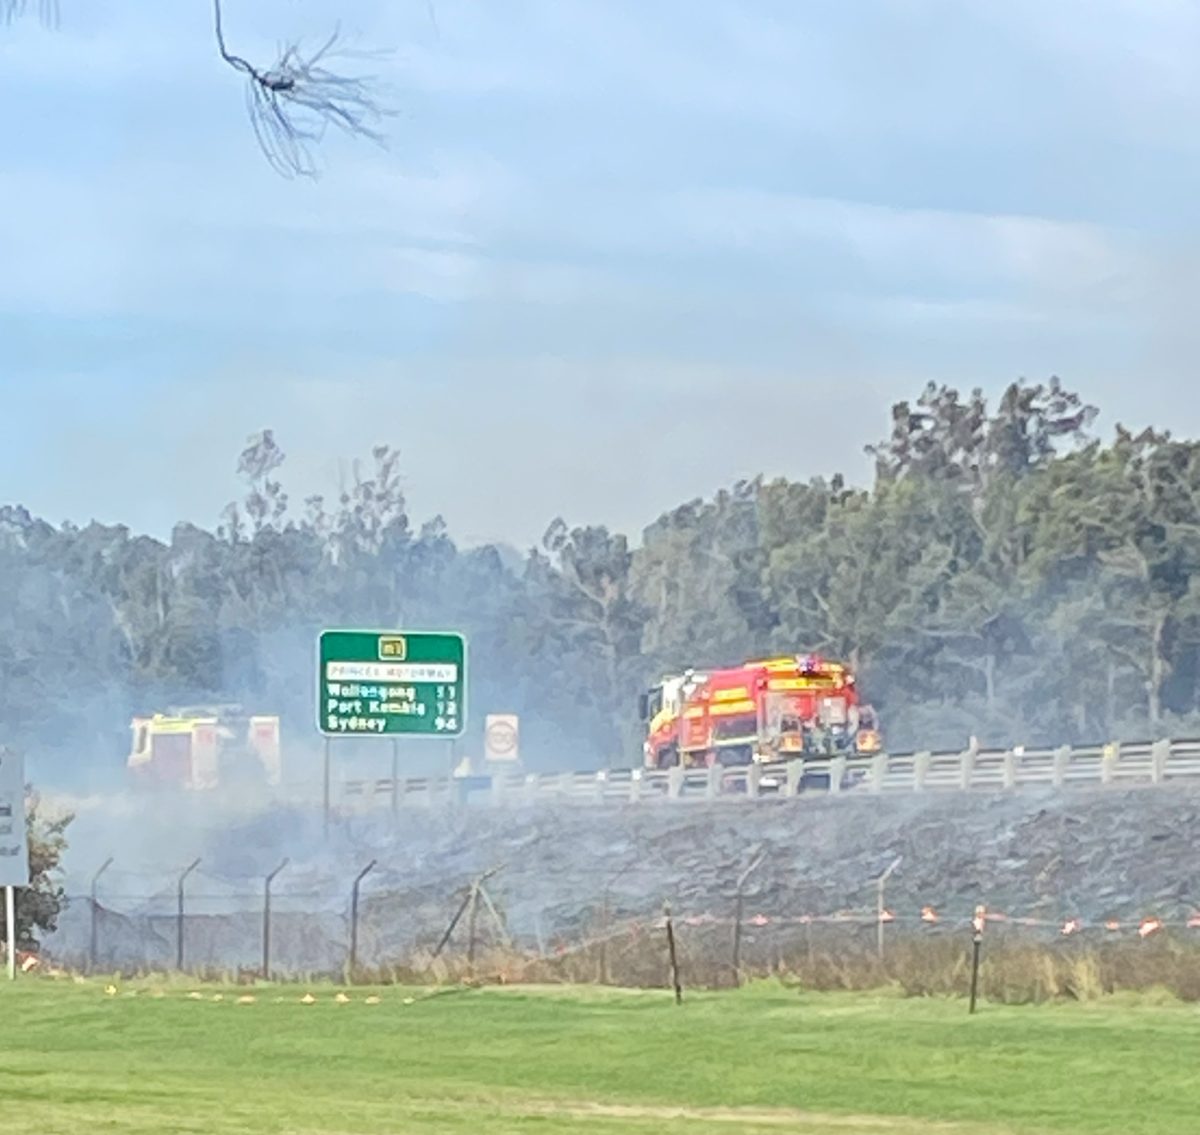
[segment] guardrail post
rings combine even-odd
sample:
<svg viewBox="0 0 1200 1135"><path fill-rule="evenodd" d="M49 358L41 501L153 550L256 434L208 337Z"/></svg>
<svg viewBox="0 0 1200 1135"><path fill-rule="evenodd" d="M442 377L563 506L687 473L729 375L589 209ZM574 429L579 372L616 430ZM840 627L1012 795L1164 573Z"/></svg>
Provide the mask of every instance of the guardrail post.
<svg viewBox="0 0 1200 1135"><path fill-rule="evenodd" d="M1017 781L1018 757L1014 750L1010 749L1005 752L1003 760L1003 785L1005 789L1015 789Z"/></svg>
<svg viewBox="0 0 1200 1135"><path fill-rule="evenodd" d="M888 765L887 753L879 752L872 758L871 779L871 790L875 792L882 791Z"/></svg>
<svg viewBox="0 0 1200 1135"><path fill-rule="evenodd" d="M843 782L846 776L847 766L847 757L838 755L831 760L829 774L829 791L834 794L841 791Z"/></svg>
<svg viewBox="0 0 1200 1135"><path fill-rule="evenodd" d="M643 780L645 774L644 770L634 769L630 781L630 793L629 797L630 801L634 803L638 802L641 796Z"/></svg>
<svg viewBox="0 0 1200 1135"><path fill-rule="evenodd" d="M785 795L789 797L795 797L799 795L801 782L804 772L804 759L792 759L786 766L786 774Z"/></svg>
<svg viewBox="0 0 1200 1135"><path fill-rule="evenodd" d="M1161 784L1165 778L1166 768L1171 756L1171 740L1160 740L1153 743L1151 747L1151 767L1152 783Z"/></svg>
<svg viewBox="0 0 1200 1135"><path fill-rule="evenodd" d="M762 776L762 765L757 762L753 762L748 766L746 774L746 795L748 799L757 798L760 794L760 784Z"/></svg>
<svg viewBox="0 0 1200 1135"><path fill-rule="evenodd" d="M712 799L716 798L721 794L722 779L725 770L719 762L709 767L707 779L707 798Z"/></svg>
<svg viewBox="0 0 1200 1135"><path fill-rule="evenodd" d="M971 789L977 758L977 749L974 745L962 752L960 759L962 776L961 785L963 789Z"/></svg>
<svg viewBox="0 0 1200 1135"><path fill-rule="evenodd" d="M923 751L914 754L914 791L920 791L924 790L932 756L931 752Z"/></svg>
<svg viewBox="0 0 1200 1135"><path fill-rule="evenodd" d="M1066 774L1072 759L1072 748L1068 744L1055 749L1053 769L1053 786L1061 787L1065 784Z"/></svg>
<svg viewBox="0 0 1200 1135"><path fill-rule="evenodd" d="M1111 784L1114 778L1115 769L1120 756L1120 747L1118 742L1111 742L1104 747L1101 762L1101 782L1105 785Z"/></svg>
<svg viewBox="0 0 1200 1135"><path fill-rule="evenodd" d="M677 765L670 768L668 772L668 796L673 799L679 798L681 795L684 781L685 770L681 765Z"/></svg>

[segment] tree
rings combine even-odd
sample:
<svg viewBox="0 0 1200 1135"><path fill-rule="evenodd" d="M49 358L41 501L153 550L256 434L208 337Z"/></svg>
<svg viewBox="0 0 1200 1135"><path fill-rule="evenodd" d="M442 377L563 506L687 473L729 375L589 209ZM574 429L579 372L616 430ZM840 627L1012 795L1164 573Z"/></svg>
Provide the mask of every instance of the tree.
<svg viewBox="0 0 1200 1135"><path fill-rule="evenodd" d="M736 662L769 651L820 651L857 667L865 696L880 709L887 743L898 749L963 744L972 733L991 743L1056 744L1200 728L1200 445L1151 431L1078 444L1081 409L1052 384L1012 387L993 416L976 400L936 387L915 405L932 423L896 437L884 470L871 489L850 487L838 476L801 482L753 479L662 514L637 546L603 527L555 522L529 556L457 547L441 518L410 518L398 451L378 445L329 499L309 498L300 517L290 512L282 447L270 430L252 437L240 454L245 496L216 532L180 524L165 543L118 526L56 527L18 507L0 508L0 584L10 601L0 608L0 741L37 747L67 782L101 768L122 776L130 715L194 701L230 701L282 715L286 728L308 729L313 638L324 625L454 627L470 637L473 730L490 711L522 713L524 758L541 769L586 767L637 751L636 693L666 671Z"/></svg>
<svg viewBox="0 0 1200 1135"><path fill-rule="evenodd" d="M701 668L755 653L756 639L747 616L748 598L740 590L751 577L753 559L760 543L759 516L760 480L740 483L717 493L711 501L695 500L666 513L645 531L642 546L631 561L632 596L648 614L642 637L642 652L662 670L671 671L690 666Z"/></svg>
<svg viewBox="0 0 1200 1135"><path fill-rule="evenodd" d="M979 499L997 477L1019 478L1053 460L1062 443L1084 443L1097 411L1053 377L1045 384L1031 384L1022 380L1006 387L995 413L990 415L982 390L975 389L964 403L956 389L929 383L914 407L906 400L892 406L892 431L888 439L866 447L867 454L875 459L877 480L884 483L910 476L948 482Z"/></svg>
<svg viewBox="0 0 1200 1135"><path fill-rule="evenodd" d="M379 83L375 76L355 76L337 68L352 59L378 58L383 53L350 51L336 28L316 49L305 50L298 41L286 42L270 66L257 65L229 49L226 38L224 0L212 0L215 42L220 59L245 78L249 116L261 150L272 167L282 176L316 178L319 172L312 153L331 127L351 137L366 139L382 147L386 141L377 126L393 113L378 100ZM8 23L35 12L45 26L57 26L60 18L59 0L0 0L0 16Z"/></svg>
<svg viewBox="0 0 1200 1135"><path fill-rule="evenodd" d="M65 894L59 881L60 863L67 846L66 831L73 818L70 814L51 817L42 815L39 796L27 788L26 809L30 878L30 887L18 889L16 903L16 942L19 949L35 951L39 943L38 934L51 933L56 929L58 917L65 903ZM7 940L7 928L3 910L0 910L0 941Z"/></svg>
<svg viewBox="0 0 1200 1135"><path fill-rule="evenodd" d="M531 663L542 672L557 715L568 713L574 718L573 743L609 763L631 749L636 691L645 678L641 641L647 611L633 594L632 575L633 555L625 538L599 526L571 528L560 518L549 526L543 540L543 550L530 555L525 578L532 593L534 618L529 625Z"/></svg>

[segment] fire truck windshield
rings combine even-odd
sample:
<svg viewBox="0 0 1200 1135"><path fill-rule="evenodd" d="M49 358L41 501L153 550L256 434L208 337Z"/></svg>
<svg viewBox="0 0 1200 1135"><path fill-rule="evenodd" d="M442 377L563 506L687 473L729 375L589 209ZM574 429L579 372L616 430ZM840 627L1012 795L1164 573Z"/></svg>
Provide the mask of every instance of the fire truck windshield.
<svg viewBox="0 0 1200 1135"><path fill-rule="evenodd" d="M756 736L758 731L758 723L756 715L749 714L721 718L714 721L712 731L713 738L716 742L735 740L740 740Z"/></svg>

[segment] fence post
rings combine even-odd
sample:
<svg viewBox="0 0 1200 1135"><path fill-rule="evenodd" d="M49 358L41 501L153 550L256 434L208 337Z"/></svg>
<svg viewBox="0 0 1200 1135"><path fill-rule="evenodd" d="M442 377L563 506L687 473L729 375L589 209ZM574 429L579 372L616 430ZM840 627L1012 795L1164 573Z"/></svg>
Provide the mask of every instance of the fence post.
<svg viewBox="0 0 1200 1135"><path fill-rule="evenodd" d="M274 870L265 877L264 886L264 897L262 943L262 977L264 981L270 981L271 886L275 878L289 864L289 859L285 858Z"/></svg>
<svg viewBox="0 0 1200 1135"><path fill-rule="evenodd" d="M740 958L744 897L744 887L750 875L759 867L763 860L764 854L761 850L737 880L736 891L736 903L733 938L732 965L735 986L740 987L741 983Z"/></svg>
<svg viewBox="0 0 1200 1135"><path fill-rule="evenodd" d="M982 940L986 916L984 905L978 905L975 910L975 915L973 921L973 938L972 967L969 1014L973 1015L976 1011Z"/></svg>
<svg viewBox="0 0 1200 1135"><path fill-rule="evenodd" d="M676 1005L682 1003L682 987L679 973L677 953L673 922L669 903L664 904L665 925L667 936L671 975Z"/></svg>
<svg viewBox="0 0 1200 1135"><path fill-rule="evenodd" d="M682 765L674 765L668 771L668 796L673 799L681 797L684 780L685 770Z"/></svg>
<svg viewBox="0 0 1200 1135"><path fill-rule="evenodd" d="M847 759L843 754L833 758L830 763L829 780L829 792L840 794L847 770Z"/></svg>
<svg viewBox="0 0 1200 1135"><path fill-rule="evenodd" d="M877 951L880 962L884 961L885 945L885 924L887 920L887 912L885 900L885 890L887 881L902 863L902 857L898 856L888 867L879 878L877 884Z"/></svg>
<svg viewBox="0 0 1200 1135"><path fill-rule="evenodd" d="M746 796L751 799L756 798L760 795L760 784L762 776L762 766L758 761L754 761L748 766L746 774Z"/></svg>
<svg viewBox="0 0 1200 1135"><path fill-rule="evenodd" d="M177 892L177 952L176 967L178 971L182 972L184 967L184 919L185 915L184 892L184 884L189 875L199 866L201 859L197 858L185 869L179 878Z"/></svg>
<svg viewBox="0 0 1200 1135"><path fill-rule="evenodd" d="M98 944L98 884L101 877L114 861L110 856L95 873L92 878L90 893L91 906L89 952L89 972L94 972L97 966Z"/></svg>
<svg viewBox="0 0 1200 1135"><path fill-rule="evenodd" d="M606 986L608 982L608 962L607 947L611 916L610 907L610 893L607 884L603 892L602 901L598 965L598 978L600 986Z"/></svg>
<svg viewBox="0 0 1200 1135"><path fill-rule="evenodd" d="M724 770L723 766L718 762L708 768L707 785L707 798L714 799L720 795Z"/></svg>
<svg viewBox="0 0 1200 1135"><path fill-rule="evenodd" d="M871 789L874 793L882 791L884 780L887 772L888 758L886 753L881 752L872 757Z"/></svg>
<svg viewBox="0 0 1200 1135"><path fill-rule="evenodd" d="M786 766L785 796L790 797L797 797L800 793L801 782L804 774L804 758L796 758L789 761Z"/></svg>
<svg viewBox="0 0 1200 1135"><path fill-rule="evenodd" d="M470 904L468 912L468 976L473 979L475 974L475 959L477 936L477 921L480 884L477 880L472 887L470 895Z"/></svg>
<svg viewBox="0 0 1200 1135"><path fill-rule="evenodd" d="M351 918L351 930L349 960L349 983L354 984L357 970L359 900L361 883L366 876L375 866L377 861L373 859L359 872L354 881L352 889Z"/></svg>

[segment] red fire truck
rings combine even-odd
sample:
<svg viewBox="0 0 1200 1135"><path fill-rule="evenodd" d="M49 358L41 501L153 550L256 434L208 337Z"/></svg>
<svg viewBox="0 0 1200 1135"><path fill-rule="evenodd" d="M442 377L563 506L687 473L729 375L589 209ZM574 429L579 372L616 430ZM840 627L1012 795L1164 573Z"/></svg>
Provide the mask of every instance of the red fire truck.
<svg viewBox="0 0 1200 1135"><path fill-rule="evenodd" d="M641 696L640 712L647 734L644 746L645 766L651 768L741 765L823 755L861 755L880 751L882 742L874 709L860 702L855 676L846 665L809 654L750 661L736 667L668 676Z"/></svg>

